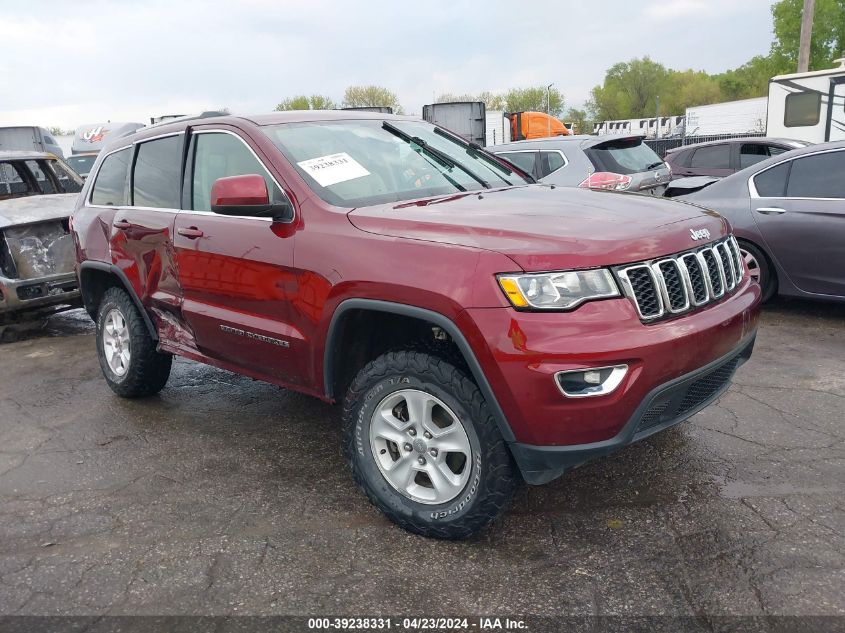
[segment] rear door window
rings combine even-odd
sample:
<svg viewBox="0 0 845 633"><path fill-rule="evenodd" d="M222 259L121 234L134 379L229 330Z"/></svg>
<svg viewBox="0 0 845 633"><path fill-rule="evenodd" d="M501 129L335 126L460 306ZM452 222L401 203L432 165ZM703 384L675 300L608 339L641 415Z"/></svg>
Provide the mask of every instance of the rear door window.
<svg viewBox="0 0 845 633"><path fill-rule="evenodd" d="M757 143L747 143L740 146L740 168L742 169L762 161L769 157L778 155L786 151L784 148L775 146Z"/></svg>
<svg viewBox="0 0 845 633"><path fill-rule="evenodd" d="M144 142L139 144L133 170L132 187L133 194L132 199L133 206L175 209L180 208L181 156L181 149L182 134Z"/></svg>
<svg viewBox="0 0 845 633"><path fill-rule="evenodd" d="M125 185L129 165L131 158L131 148L127 148L109 155L105 158L97 173L96 180L92 188L91 204L107 206L125 206L127 202Z"/></svg>
<svg viewBox="0 0 845 633"><path fill-rule="evenodd" d="M35 179L41 193L46 194L53 194L58 193L56 186L48 174L48 170L44 164L44 161L27 160L25 164L28 169Z"/></svg>
<svg viewBox="0 0 845 633"><path fill-rule="evenodd" d="M585 153L597 171L611 172L625 175L653 170L664 167L664 163L653 150L638 137L634 139L623 139L606 142L598 146L584 149Z"/></svg>
<svg viewBox="0 0 845 633"><path fill-rule="evenodd" d="M717 145L698 148L694 153L689 164L691 168L710 169L730 169L730 145L726 144Z"/></svg>
<svg viewBox="0 0 845 633"><path fill-rule="evenodd" d="M560 151L540 151L539 156L538 175L542 178L560 169L566 165L566 160Z"/></svg>
<svg viewBox="0 0 845 633"><path fill-rule="evenodd" d="M785 162L768 169L760 173L754 177L754 184L759 196L765 198L780 198L785 195L787 180L789 174L790 162Z"/></svg>
<svg viewBox="0 0 845 633"><path fill-rule="evenodd" d="M75 175L70 174L68 170L55 160L47 161L47 166L52 170L54 175L60 186L63 193L77 193L81 191L82 185Z"/></svg>
<svg viewBox="0 0 845 633"><path fill-rule="evenodd" d="M530 175L535 175L535 163L537 152L529 151L523 151L521 152L506 152L498 153L498 155Z"/></svg>
<svg viewBox="0 0 845 633"><path fill-rule="evenodd" d="M787 188L787 197L810 198L845 198L845 178L831 176L835 174L845 174L845 151L838 151L813 155L793 160Z"/></svg>

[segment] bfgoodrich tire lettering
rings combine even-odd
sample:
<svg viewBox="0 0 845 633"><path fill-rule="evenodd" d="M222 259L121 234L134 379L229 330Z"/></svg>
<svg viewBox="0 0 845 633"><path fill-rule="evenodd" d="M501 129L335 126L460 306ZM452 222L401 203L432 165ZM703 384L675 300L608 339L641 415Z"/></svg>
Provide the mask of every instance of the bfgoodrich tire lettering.
<svg viewBox="0 0 845 633"><path fill-rule="evenodd" d="M98 357L103 374L110 388L118 395L128 398L148 396L158 392L165 386L171 369L172 355L159 353L140 312L128 294L121 288L113 287L106 291L98 309L97 318L97 335L96 340ZM126 350L123 363L112 362L114 339L119 339L122 350ZM121 337L108 332L115 327L116 322L121 329Z"/></svg>
<svg viewBox="0 0 845 633"><path fill-rule="evenodd" d="M482 529L503 512L510 500L517 482L517 477L510 454L478 388L465 372L437 356L415 351L399 351L385 354L365 366L352 383L344 404L344 449L355 479L372 503L401 527L421 535L450 539L465 538ZM462 481L460 490L445 502L437 503L437 497L423 501L411 497L388 480L374 452L370 426L378 406L401 393L427 393L443 405L459 422L465 432L471 454L460 472L469 469L469 476L456 475L454 479ZM416 457L428 459L427 448L418 443ZM422 437L407 437L409 445Z"/></svg>

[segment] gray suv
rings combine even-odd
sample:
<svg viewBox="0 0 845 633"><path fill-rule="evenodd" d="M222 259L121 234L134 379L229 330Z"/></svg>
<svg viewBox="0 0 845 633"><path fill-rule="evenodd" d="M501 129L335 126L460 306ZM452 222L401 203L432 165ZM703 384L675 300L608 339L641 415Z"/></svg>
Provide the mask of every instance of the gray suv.
<svg viewBox="0 0 845 633"><path fill-rule="evenodd" d="M486 148L542 182L555 185L647 193L662 196L671 177L671 169L645 142L642 135L577 135L521 141Z"/></svg>

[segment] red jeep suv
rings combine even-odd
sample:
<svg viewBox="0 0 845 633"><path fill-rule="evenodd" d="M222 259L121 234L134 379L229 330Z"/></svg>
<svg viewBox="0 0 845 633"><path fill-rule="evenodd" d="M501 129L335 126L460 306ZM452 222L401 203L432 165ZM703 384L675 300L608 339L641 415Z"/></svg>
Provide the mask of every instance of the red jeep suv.
<svg viewBox="0 0 845 633"><path fill-rule="evenodd" d="M355 479L373 503L402 527L430 537L463 538L479 530L502 512L521 478L532 484L545 483L578 465L681 422L717 398L727 387L736 368L750 356L756 332L760 289L749 277L728 224L720 216L691 205L650 197L534 184L526 174L447 131L414 118L369 113L311 111L245 117L223 116L188 118L150 127L116 140L98 156L72 219L81 290L86 308L97 324L96 347L104 377L113 391L123 397L150 396L165 387L174 354L317 396L328 402L343 401L344 448Z"/></svg>

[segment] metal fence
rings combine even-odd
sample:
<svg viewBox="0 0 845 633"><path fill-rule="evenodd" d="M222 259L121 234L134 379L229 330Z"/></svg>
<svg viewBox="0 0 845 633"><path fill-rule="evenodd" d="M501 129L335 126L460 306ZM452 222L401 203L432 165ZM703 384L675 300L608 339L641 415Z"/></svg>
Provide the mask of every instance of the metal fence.
<svg viewBox="0 0 845 633"><path fill-rule="evenodd" d="M737 138L758 137L763 134L758 133L738 133L734 134L701 135L681 137L670 137L658 139L646 139L644 142L656 152L659 157L663 158L668 150L683 146L691 145L696 143Z"/></svg>

